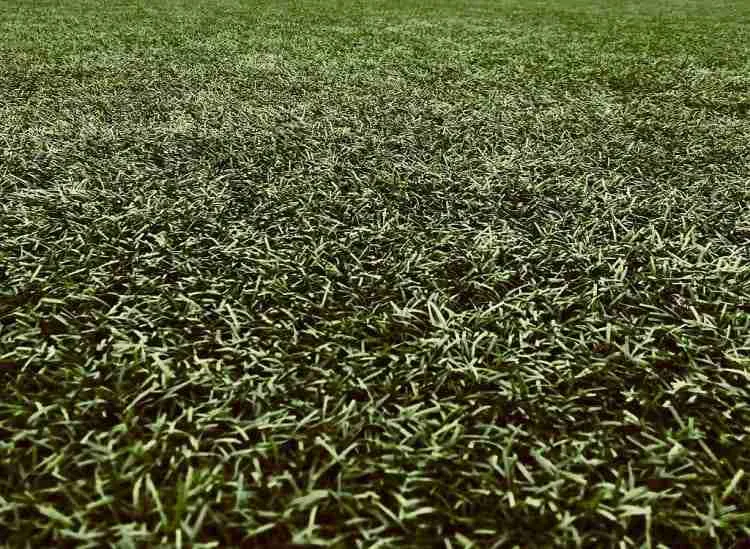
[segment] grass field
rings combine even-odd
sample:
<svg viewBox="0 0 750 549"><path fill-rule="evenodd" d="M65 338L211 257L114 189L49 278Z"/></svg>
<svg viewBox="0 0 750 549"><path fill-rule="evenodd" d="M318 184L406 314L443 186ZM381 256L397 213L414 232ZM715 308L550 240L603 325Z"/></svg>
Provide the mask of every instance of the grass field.
<svg viewBox="0 0 750 549"><path fill-rule="evenodd" d="M749 547L750 531L750 2L713 0L400 1L185 1L0 0L0 546L7 547L432 547Z"/></svg>

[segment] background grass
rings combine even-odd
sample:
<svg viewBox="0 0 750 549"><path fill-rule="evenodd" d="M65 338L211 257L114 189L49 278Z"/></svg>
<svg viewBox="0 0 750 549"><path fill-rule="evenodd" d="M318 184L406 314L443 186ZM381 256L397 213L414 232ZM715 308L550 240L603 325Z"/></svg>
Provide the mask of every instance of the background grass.
<svg viewBox="0 0 750 549"><path fill-rule="evenodd" d="M436 547L575 546L730 546L750 536L750 211L750 3L738 0L494 2L346 1L1 1L0 6L0 468L0 542L9 547L282 546Z"/></svg>

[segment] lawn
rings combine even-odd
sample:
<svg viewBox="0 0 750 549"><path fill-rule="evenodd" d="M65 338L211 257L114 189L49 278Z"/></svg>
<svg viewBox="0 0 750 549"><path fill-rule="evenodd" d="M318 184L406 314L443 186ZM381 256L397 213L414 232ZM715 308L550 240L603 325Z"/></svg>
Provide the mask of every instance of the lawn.
<svg viewBox="0 0 750 549"><path fill-rule="evenodd" d="M750 538L750 2L739 0L372 1L290 0L0 0L0 546L5 547L431 547L748 547Z"/></svg>

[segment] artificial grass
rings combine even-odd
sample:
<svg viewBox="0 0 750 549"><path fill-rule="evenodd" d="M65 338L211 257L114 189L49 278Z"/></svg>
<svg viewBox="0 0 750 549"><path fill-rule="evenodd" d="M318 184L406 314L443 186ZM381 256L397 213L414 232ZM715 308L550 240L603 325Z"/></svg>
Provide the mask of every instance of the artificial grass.
<svg viewBox="0 0 750 549"><path fill-rule="evenodd" d="M0 2L0 381L0 543L7 547L176 547L321 545L347 547L732 546L750 538L750 368L749 3L741 2L558 0L554 2L282 1L124 2Z"/></svg>

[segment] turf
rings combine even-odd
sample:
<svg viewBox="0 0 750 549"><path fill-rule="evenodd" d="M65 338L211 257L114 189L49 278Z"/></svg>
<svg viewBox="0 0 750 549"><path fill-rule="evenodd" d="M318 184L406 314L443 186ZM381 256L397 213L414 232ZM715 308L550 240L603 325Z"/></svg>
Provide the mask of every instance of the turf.
<svg viewBox="0 0 750 549"><path fill-rule="evenodd" d="M529 547L748 546L750 527L750 3L739 0L641 2L593 0L521 1L184 1L2 0L0 12L0 543L7 547L286 547Z"/></svg>

